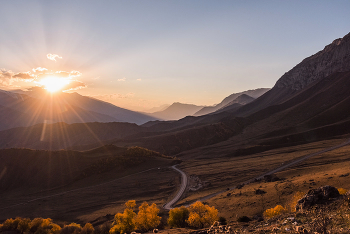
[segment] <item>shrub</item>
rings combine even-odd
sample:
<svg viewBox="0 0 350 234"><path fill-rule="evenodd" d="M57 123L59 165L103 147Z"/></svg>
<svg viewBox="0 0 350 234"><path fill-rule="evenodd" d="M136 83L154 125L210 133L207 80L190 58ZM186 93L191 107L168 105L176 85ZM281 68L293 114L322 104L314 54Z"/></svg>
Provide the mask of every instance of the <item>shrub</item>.
<svg viewBox="0 0 350 234"><path fill-rule="evenodd" d="M135 230L135 220L136 214L133 210L133 209L136 205L136 204L135 200L129 200L129 201L125 203L125 205L126 209L125 209L123 214L118 212L115 216L114 221L112 225L112 227L109 232L111 234L115 234L119 233L121 234L125 233L129 233Z"/></svg>
<svg viewBox="0 0 350 234"><path fill-rule="evenodd" d="M148 231L157 227L160 223L161 218L162 217L158 216L159 210L154 202L150 207L147 202L143 202L141 206L139 207L139 211L136 218L136 228L139 230L144 231Z"/></svg>
<svg viewBox="0 0 350 234"><path fill-rule="evenodd" d="M95 234L109 234L109 232L112 226L110 225L112 224L106 223L103 224L95 228L94 233Z"/></svg>
<svg viewBox="0 0 350 234"><path fill-rule="evenodd" d="M21 218L19 222L17 228L18 231L23 234L25 232L29 231L31 220L28 218Z"/></svg>
<svg viewBox="0 0 350 234"><path fill-rule="evenodd" d="M343 188L338 188L338 191L340 195L345 195L347 192L347 190Z"/></svg>
<svg viewBox="0 0 350 234"><path fill-rule="evenodd" d="M263 213L264 217L272 218L273 217L281 214L287 212L287 208L286 210L283 206L280 205L278 205L274 208L268 209Z"/></svg>
<svg viewBox="0 0 350 234"><path fill-rule="evenodd" d="M10 219L5 220L1 226L0 230L3 231L13 231L17 229L18 222L16 223L14 219L10 218Z"/></svg>
<svg viewBox="0 0 350 234"><path fill-rule="evenodd" d="M70 223L72 224L66 225L61 229L61 234L77 234L81 233L82 229L82 227L78 224L74 223Z"/></svg>
<svg viewBox="0 0 350 234"><path fill-rule="evenodd" d="M186 227L186 221L189 217L189 211L186 207L182 206L179 208L175 208L170 210L169 213L168 225L171 227L178 227L176 228Z"/></svg>
<svg viewBox="0 0 350 234"><path fill-rule="evenodd" d="M208 205L204 205L202 202L198 201L197 202L189 206L189 217L187 221L188 225L197 228L203 228L209 226L215 221L218 219L218 210L213 207L209 207Z"/></svg>
<svg viewBox="0 0 350 234"><path fill-rule="evenodd" d="M84 227L82 228L81 233L82 234L92 234L94 233L94 229L91 223L86 223Z"/></svg>

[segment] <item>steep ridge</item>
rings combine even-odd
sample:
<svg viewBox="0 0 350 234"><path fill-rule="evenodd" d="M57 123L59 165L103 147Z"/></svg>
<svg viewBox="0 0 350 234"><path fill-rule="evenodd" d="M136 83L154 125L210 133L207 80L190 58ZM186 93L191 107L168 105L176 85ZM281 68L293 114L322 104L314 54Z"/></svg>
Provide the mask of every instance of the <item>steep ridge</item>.
<svg viewBox="0 0 350 234"><path fill-rule="evenodd" d="M305 59L281 77L272 89L254 101L231 112L237 116L246 116L270 106L280 104L287 100L298 92L314 82L322 79L336 72L350 71L350 33L342 38L334 40L331 44L327 45L323 50Z"/></svg>
<svg viewBox="0 0 350 234"><path fill-rule="evenodd" d="M336 39L332 43L328 45L321 51L305 59L300 63L281 77L276 83L276 87L281 88L290 88L294 90L301 90L309 84L313 82L324 78L336 72L350 71L350 33L342 38Z"/></svg>
<svg viewBox="0 0 350 234"><path fill-rule="evenodd" d="M267 88L260 88L258 89L252 90L248 90L243 92L237 93L232 94L224 99L223 100L222 102L214 106L204 107L193 115L198 116L199 116L208 114L216 111L222 108L223 108L236 99L240 96L244 94L245 94L255 99L259 97L271 89ZM236 104L237 103L244 105L245 104L241 103L237 100Z"/></svg>
<svg viewBox="0 0 350 234"><path fill-rule="evenodd" d="M230 102L229 103L213 113L217 113L225 111L232 111L237 109L242 106L247 104L255 100L256 99L248 95L244 94L243 94L239 96L234 100Z"/></svg>
<svg viewBox="0 0 350 234"><path fill-rule="evenodd" d="M254 153L285 146L301 144L325 139L346 134L350 134L350 96L347 88L350 84L350 72L342 72L333 74L317 82L311 84L307 87L299 91L284 102L280 104L271 106L259 111L245 118L246 124L242 132L238 135L234 135L229 139L213 145L192 150L178 154L177 157L202 157L203 154L220 156L234 156Z"/></svg>

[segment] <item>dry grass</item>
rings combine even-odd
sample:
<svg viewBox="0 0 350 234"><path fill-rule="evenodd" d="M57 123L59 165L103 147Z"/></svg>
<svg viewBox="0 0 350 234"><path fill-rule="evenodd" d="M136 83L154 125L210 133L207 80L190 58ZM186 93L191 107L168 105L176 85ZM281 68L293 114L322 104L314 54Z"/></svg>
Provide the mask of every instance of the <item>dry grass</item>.
<svg viewBox="0 0 350 234"><path fill-rule="evenodd" d="M331 185L339 188L350 189L350 176L341 176L350 172L350 157L348 156L350 152L350 145L342 148L316 156L298 165L276 174L282 180L274 182L256 182L245 186L241 189L227 192L207 200L210 206L215 206L219 211L219 215L224 217L229 221L236 221L238 217L245 215L252 217L255 215L262 215L265 210L274 207L279 204L286 206L292 198L294 193L299 191L305 193L310 189L326 185ZM187 161L182 164L183 169L189 174L195 174L202 180L210 182L212 186L193 192L189 192L180 204L186 203L215 192L224 190L229 187L233 187L241 182L261 174L280 165L284 160L289 160L333 146L345 141L342 139L338 139L308 144L296 147L290 147L266 152L249 156L226 159L217 159L198 161ZM258 189L262 189L268 193L259 195L254 192Z"/></svg>

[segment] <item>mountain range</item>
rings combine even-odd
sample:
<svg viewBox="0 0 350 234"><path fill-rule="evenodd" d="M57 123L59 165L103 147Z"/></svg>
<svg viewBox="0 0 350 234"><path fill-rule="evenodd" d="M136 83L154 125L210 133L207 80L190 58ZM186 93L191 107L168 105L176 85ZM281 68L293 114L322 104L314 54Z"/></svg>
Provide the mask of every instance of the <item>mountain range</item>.
<svg viewBox="0 0 350 234"><path fill-rule="evenodd" d="M261 89L250 90L238 93L231 94L231 95L223 99L223 101L216 105L212 106L199 106L191 104L187 104L176 102L169 106L163 110L155 112L148 114L161 120L178 120L183 118L187 116L198 116L213 113L217 111L222 111L223 108L227 108L230 109L238 107L247 104L260 96L269 90L268 88L259 88Z"/></svg>
<svg viewBox="0 0 350 234"><path fill-rule="evenodd" d="M51 95L42 90L43 91L29 91L20 93L4 91L0 90L0 130L8 129L18 127L26 127L41 123L51 123L62 122L69 123L104 122L127 122L141 124L156 119L150 116L118 107L109 103L75 93L63 93Z"/></svg>
<svg viewBox="0 0 350 234"><path fill-rule="evenodd" d="M200 158L226 156L232 157L290 145L300 144L343 135L349 133L350 121L350 98L348 90L350 86L350 33L343 38L336 40L321 51L305 59L281 77L271 90L265 89L251 90L229 96L216 106L210 107L201 107L176 103L159 113L170 113L186 109L191 110L192 114L181 113L186 116L176 121L165 121L153 120L140 125L124 123L74 123L39 124L34 126L10 129L0 131L1 148L20 147L39 149L73 149L86 150L105 144L113 144L119 146L140 146L166 154L186 158ZM99 107L99 101L90 98L86 99L77 94L70 94L63 98L72 105L66 107L70 114L79 110L82 116L94 116L102 119L113 118L117 119L113 112L120 109L107 110L108 103L104 104L105 109ZM41 103L47 106L47 102L32 102L29 96L19 96L13 97L4 93L0 93L9 100L1 99L2 112L10 112L16 114L30 111L28 107L33 106L38 109ZM16 103L27 103L21 108L13 108L17 105L3 105L11 102ZM42 137L43 132L52 138L47 139ZM87 100L85 104L80 104L83 100Z"/></svg>

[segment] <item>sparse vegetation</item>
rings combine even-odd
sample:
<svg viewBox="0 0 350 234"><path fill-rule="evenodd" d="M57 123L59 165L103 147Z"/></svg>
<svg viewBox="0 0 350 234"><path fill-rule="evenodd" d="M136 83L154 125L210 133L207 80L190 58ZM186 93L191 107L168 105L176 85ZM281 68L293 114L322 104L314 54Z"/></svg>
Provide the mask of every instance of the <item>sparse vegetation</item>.
<svg viewBox="0 0 350 234"><path fill-rule="evenodd" d="M264 213L264 217L271 218L273 217L287 212L287 209L280 205L278 205L273 208L267 209Z"/></svg>
<svg viewBox="0 0 350 234"><path fill-rule="evenodd" d="M338 191L340 195L345 195L347 192L347 190L343 188L338 188Z"/></svg>

